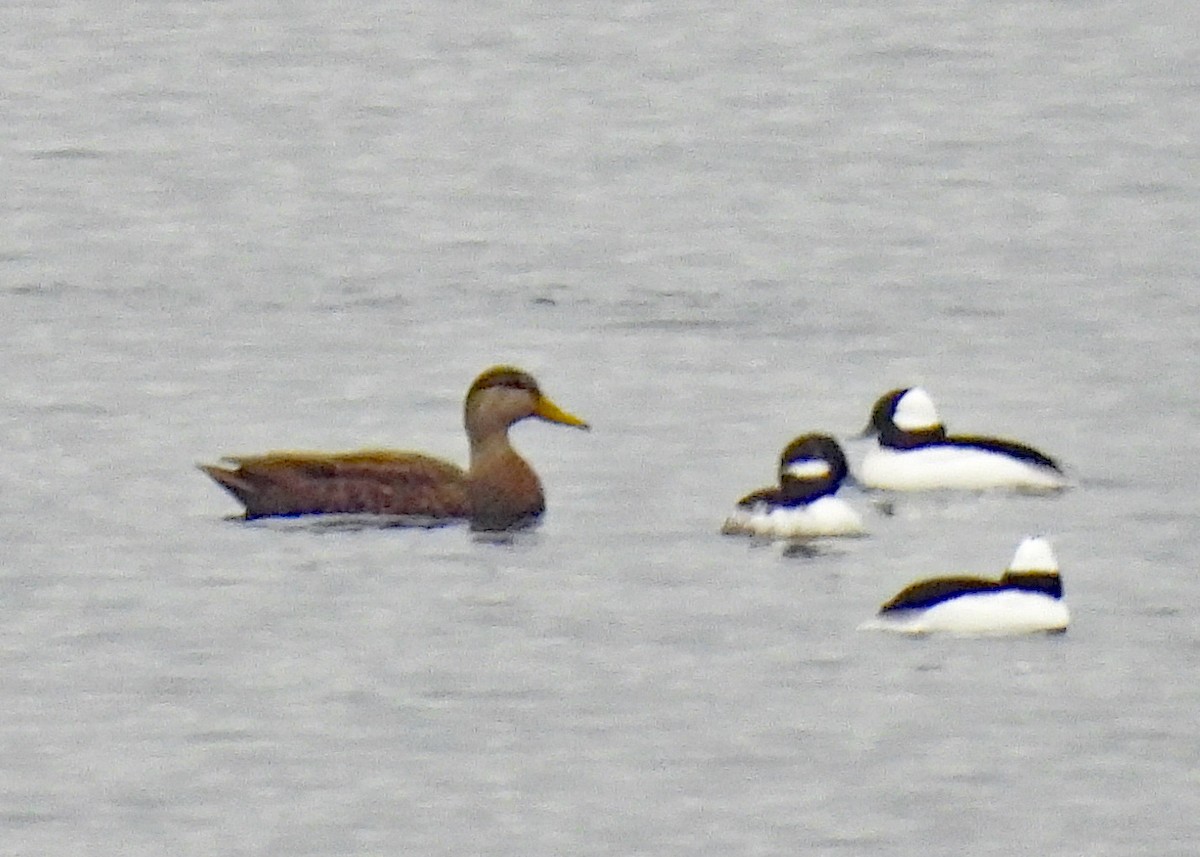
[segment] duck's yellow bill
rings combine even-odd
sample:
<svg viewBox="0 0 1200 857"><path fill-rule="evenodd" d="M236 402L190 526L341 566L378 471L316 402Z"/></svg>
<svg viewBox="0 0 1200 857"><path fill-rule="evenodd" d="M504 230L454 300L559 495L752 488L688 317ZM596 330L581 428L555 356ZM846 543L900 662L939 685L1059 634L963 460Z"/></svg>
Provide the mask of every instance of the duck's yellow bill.
<svg viewBox="0 0 1200 857"><path fill-rule="evenodd" d="M538 399L534 412L539 418L552 422L584 429L590 429L589 423L561 409L548 398L542 394Z"/></svg>

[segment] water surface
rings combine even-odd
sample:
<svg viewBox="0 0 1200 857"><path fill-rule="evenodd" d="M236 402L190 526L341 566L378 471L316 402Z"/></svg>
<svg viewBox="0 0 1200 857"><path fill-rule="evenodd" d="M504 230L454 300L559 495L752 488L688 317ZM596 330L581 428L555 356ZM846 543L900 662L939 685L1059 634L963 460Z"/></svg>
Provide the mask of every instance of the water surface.
<svg viewBox="0 0 1200 857"><path fill-rule="evenodd" d="M0 11L6 118L0 133L3 400L0 455L0 667L9 712L0 731L0 849L9 854L803 854L1192 854L1199 755L1196 624L1197 309L1197 67L1187 4L1134 9L1118 3L714 4L345 4L17 2ZM556 401L594 424L590 435L530 423L513 434L545 480L551 510L539 530L496 544L456 528L400 530L237 524L234 504L191 466L227 454L286 448L413 447L462 461L461 397L474 375L497 361L528 367ZM850 440L883 390L918 383L929 388L951 429L1018 437L1063 459L1077 484L1066 496L905 499L889 518L854 491L872 537L804 554L716 535L732 502L771 478L779 451L796 434L819 429ZM892 592L927 573L999 572L1024 534L1052 537L1075 620L1066 636L1006 640L906 639L855 631Z"/></svg>

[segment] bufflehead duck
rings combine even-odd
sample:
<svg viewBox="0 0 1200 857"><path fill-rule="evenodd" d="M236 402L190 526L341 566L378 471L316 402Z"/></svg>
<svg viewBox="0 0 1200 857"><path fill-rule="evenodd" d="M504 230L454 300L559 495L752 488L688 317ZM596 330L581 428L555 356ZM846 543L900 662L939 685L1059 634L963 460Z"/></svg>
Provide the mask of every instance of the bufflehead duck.
<svg viewBox="0 0 1200 857"><path fill-rule="evenodd" d="M877 445L865 456L857 474L860 484L870 488L917 491L944 489L982 490L1003 488L1030 491L1055 491L1066 487L1066 478L1057 462L1039 451L1018 442L984 436L948 435L931 398L921 387L889 391L876 402L864 435L878 435Z"/></svg>
<svg viewBox="0 0 1200 857"><path fill-rule="evenodd" d="M934 578L913 583L883 605L875 619L863 625L863 629L886 630L912 634L946 632L964 635L992 635L1066 631L1069 621L1069 611L1063 599L1063 590L1056 560L1048 541L1040 536L1021 541L1007 571L997 580L968 576Z"/></svg>
<svg viewBox="0 0 1200 857"><path fill-rule="evenodd" d="M819 434L808 434L796 438L782 451L779 467L779 486L757 490L739 500L736 509L726 520L721 531L725 534L743 534L767 538L790 539L861 535L865 533L862 519L852 507L834 495L849 472L847 461L838 443L830 436Z"/></svg>

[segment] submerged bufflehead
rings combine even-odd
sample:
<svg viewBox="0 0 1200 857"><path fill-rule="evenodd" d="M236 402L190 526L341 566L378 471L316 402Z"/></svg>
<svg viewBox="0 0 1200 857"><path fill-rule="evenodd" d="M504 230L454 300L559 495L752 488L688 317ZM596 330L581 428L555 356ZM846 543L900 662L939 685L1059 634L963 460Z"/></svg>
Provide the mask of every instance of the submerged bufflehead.
<svg viewBox="0 0 1200 857"><path fill-rule="evenodd" d="M913 583L883 605L875 619L861 626L865 629L893 631L912 634L944 632L966 635L992 635L1043 632L1065 632L1069 622L1069 611L1063 599L1063 590L1056 560L1046 538L1026 538L1019 546L1007 571L997 580L968 576L934 578Z"/></svg>
<svg viewBox="0 0 1200 857"><path fill-rule="evenodd" d="M864 458L857 474L859 482L865 487L904 491L948 489L981 490L1003 488L1030 491L1055 491L1066 487L1066 479L1057 461L1031 447L1014 441L982 436L948 435L928 394L920 387L890 391L876 401L864 436L878 435L878 443Z"/></svg>
<svg viewBox="0 0 1200 857"><path fill-rule="evenodd" d="M861 516L844 501L834 495L849 472L847 461L838 443L828 435L808 434L796 438L784 450L780 457L778 486L758 490L742 498L722 528L722 533L751 535L767 538L790 539L860 535L865 532Z"/></svg>

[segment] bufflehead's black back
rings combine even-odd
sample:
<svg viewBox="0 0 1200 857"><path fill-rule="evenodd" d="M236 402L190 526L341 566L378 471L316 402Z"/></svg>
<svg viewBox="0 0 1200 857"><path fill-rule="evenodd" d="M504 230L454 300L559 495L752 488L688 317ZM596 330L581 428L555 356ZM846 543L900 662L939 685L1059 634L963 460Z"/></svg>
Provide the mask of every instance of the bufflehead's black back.
<svg viewBox="0 0 1200 857"><path fill-rule="evenodd" d="M820 434L809 434L795 438L781 453L778 472L779 485L758 490L743 497L722 528L722 533L754 535L769 538L810 538L828 536L862 535L865 531L861 518L848 504L834 495L850 471L842 448L831 436Z"/></svg>
<svg viewBox="0 0 1200 857"><path fill-rule="evenodd" d="M1066 488L1066 478L1056 460L1029 446L1015 441L979 435L949 435L940 420L932 400L921 387L892 390L876 400L865 434L878 436L877 445L865 457L857 475L861 484L867 487L891 490L984 489L1006 488L1033 491L1052 491Z"/></svg>

